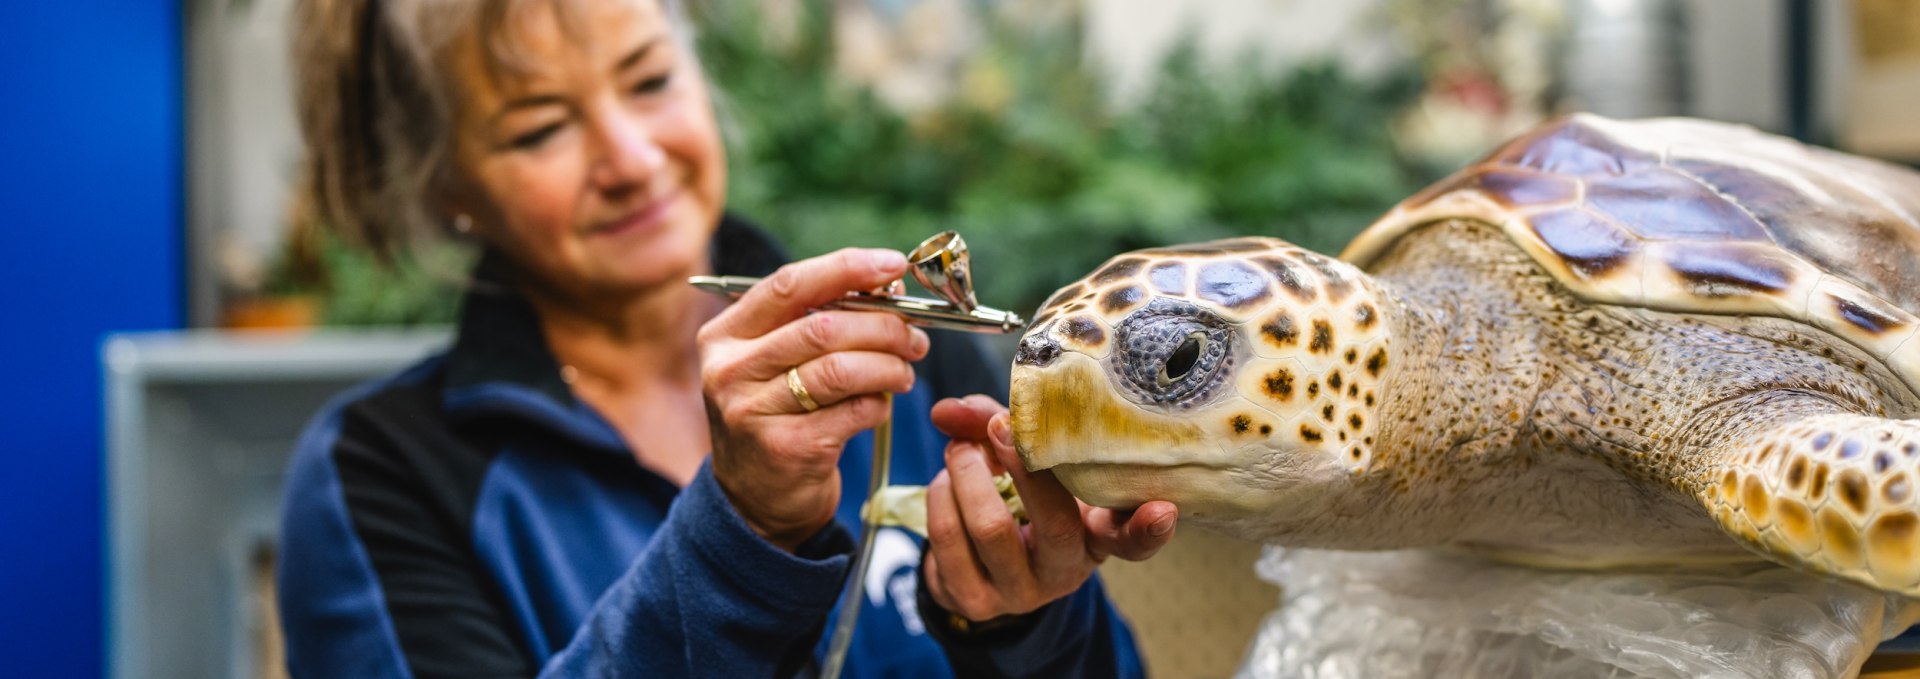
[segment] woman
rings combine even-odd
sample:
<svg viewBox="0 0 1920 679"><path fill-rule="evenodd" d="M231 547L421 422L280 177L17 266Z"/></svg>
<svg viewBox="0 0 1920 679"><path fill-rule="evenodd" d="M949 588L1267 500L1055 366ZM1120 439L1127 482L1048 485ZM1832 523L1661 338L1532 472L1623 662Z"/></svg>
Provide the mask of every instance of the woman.
<svg viewBox="0 0 1920 679"><path fill-rule="evenodd" d="M279 583L290 664L295 676L787 676L811 671L848 567L860 498L841 489L865 487L873 427L888 416L882 394L895 392L896 483L930 483L926 554L903 532L883 530L847 676L1138 675L1131 639L1090 573L1109 554L1143 559L1171 538L1175 509L1157 502L1126 516L1080 506L1047 474L1025 474L1009 446L1005 410L990 397L935 398L1004 389L974 346L958 336L931 336L891 315L808 309L901 277L906 263L897 251L849 250L789 264L757 229L722 212L725 167L706 88L669 11L655 0L305 0L299 16L300 101L313 199L324 222L379 249L398 247L419 224L444 224L485 249L452 349L389 380L345 394L316 418L297 450L288 485ZM685 278L702 273L769 275L768 281L731 306L695 291ZM1013 473L1033 523L1020 530L999 501L990 477L1003 468Z"/></svg>

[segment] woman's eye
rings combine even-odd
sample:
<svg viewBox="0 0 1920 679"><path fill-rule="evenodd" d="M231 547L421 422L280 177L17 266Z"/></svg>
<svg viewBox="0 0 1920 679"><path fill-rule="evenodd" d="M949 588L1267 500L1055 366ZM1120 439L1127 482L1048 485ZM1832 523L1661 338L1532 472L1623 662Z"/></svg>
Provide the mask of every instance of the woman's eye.
<svg viewBox="0 0 1920 679"><path fill-rule="evenodd" d="M1186 338L1169 356L1163 370L1164 381L1168 383L1181 379L1191 371L1197 362L1203 347L1204 337L1200 332L1190 333Z"/></svg>
<svg viewBox="0 0 1920 679"><path fill-rule="evenodd" d="M643 80L633 87L634 94L650 94L659 92L664 90L670 83L671 78L670 74L664 74L659 76L650 78Z"/></svg>
<svg viewBox="0 0 1920 679"><path fill-rule="evenodd" d="M532 149L538 147L557 133L561 128L561 123L553 123L538 128L532 131L513 137L510 141L511 146L517 149Z"/></svg>

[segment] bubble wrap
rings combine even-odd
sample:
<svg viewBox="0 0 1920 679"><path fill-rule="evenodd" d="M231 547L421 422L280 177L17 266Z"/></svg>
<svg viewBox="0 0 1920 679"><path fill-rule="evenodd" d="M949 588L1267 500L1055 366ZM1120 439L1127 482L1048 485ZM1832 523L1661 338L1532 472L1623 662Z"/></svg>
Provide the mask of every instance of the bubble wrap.
<svg viewBox="0 0 1920 679"><path fill-rule="evenodd" d="M1920 606L1911 600L1762 563L1701 569L1671 569L1591 572L1534 569L1434 551L1341 552L1268 547L1258 566L1261 577L1282 586L1282 605L1263 622L1239 673L1240 679L1391 679L1401 677L1555 677L1559 678L1852 677L1875 645L1920 619Z"/></svg>

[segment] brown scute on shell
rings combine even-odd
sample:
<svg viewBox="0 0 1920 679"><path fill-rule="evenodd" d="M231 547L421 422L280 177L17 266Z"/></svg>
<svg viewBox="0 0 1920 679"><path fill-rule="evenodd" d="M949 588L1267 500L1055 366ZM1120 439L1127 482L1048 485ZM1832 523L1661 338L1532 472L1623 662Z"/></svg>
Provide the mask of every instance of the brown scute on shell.
<svg viewBox="0 0 1920 679"><path fill-rule="evenodd" d="M1271 345L1277 348L1286 348L1298 344L1299 332L1292 317L1286 311L1280 311L1260 326L1262 335Z"/></svg>
<svg viewBox="0 0 1920 679"><path fill-rule="evenodd" d="M1177 261L1157 263L1150 268L1148 276L1151 283L1156 290L1163 294L1178 296L1185 296L1188 292L1187 267L1185 263Z"/></svg>
<svg viewBox="0 0 1920 679"><path fill-rule="evenodd" d="M1114 260L1095 273L1091 279L1093 284L1099 286L1104 286L1136 275L1146 260L1136 257L1127 257Z"/></svg>
<svg viewBox="0 0 1920 679"><path fill-rule="evenodd" d="M1302 439L1311 443L1316 443L1323 440L1323 436L1321 432L1310 425L1303 424L1300 428L1300 434Z"/></svg>
<svg viewBox="0 0 1920 679"><path fill-rule="evenodd" d="M1683 248L1673 248L1669 250L1666 262L1689 286L1690 291L1703 297L1714 298L1759 293L1778 293L1792 286L1793 273L1766 248L1742 245L1697 243Z"/></svg>
<svg viewBox="0 0 1920 679"><path fill-rule="evenodd" d="M1823 202L1788 183L1749 167L1720 162L1686 159L1672 161L1671 165L1701 180L1754 216L1780 248L1808 260L1819 270L1842 275L1867 290L1903 309L1920 309L1920 225L1911 220L1920 213L1920 178L1910 170L1842 156L1822 149L1808 149L1809 159L1824 165L1803 169L1799 177L1832 196L1833 203ZM1877 180L1885 193L1877 195L1862 191L1863 179ZM1883 206L1887 200L1895 202L1904 213L1893 212Z"/></svg>
<svg viewBox="0 0 1920 679"><path fill-rule="evenodd" d="M1243 310L1264 303L1271 294L1266 278L1253 269L1239 262L1230 260L1208 263L1199 269L1197 281L1197 293L1200 298L1234 310Z"/></svg>
<svg viewBox="0 0 1920 679"><path fill-rule="evenodd" d="M1331 325L1325 320L1315 319L1312 323L1312 336L1309 346L1309 350L1315 353L1325 353L1331 350L1333 341Z"/></svg>
<svg viewBox="0 0 1920 679"><path fill-rule="evenodd" d="M1326 382L1331 389L1338 391L1343 385L1342 374L1336 371L1328 374L1326 378Z"/></svg>
<svg viewBox="0 0 1920 679"><path fill-rule="evenodd" d="M1254 262L1269 272L1279 284L1297 299L1304 301L1312 301L1316 295L1315 287L1307 277L1303 276L1287 262L1279 258L1267 256L1253 258Z"/></svg>
<svg viewBox="0 0 1920 679"><path fill-rule="evenodd" d="M1277 400L1285 401L1290 399L1294 388L1294 377L1289 369L1282 367L1265 377L1264 382L1265 389L1268 396Z"/></svg>
<svg viewBox="0 0 1920 679"><path fill-rule="evenodd" d="M1589 181L1586 193L1587 206L1648 240L1766 241L1768 236L1763 226L1739 206L1696 180L1671 169L1648 170L1623 177Z"/></svg>
<svg viewBox="0 0 1920 679"><path fill-rule="evenodd" d="M1567 118L1541 127L1499 148L1483 162L1495 162L1530 168L1550 173L1590 178L1621 175L1631 170L1658 164L1659 158L1653 154L1621 144L1577 118Z"/></svg>
<svg viewBox="0 0 1920 679"><path fill-rule="evenodd" d="M1367 358L1366 369L1369 374L1374 377L1378 377L1386 365L1387 361L1387 356L1384 348L1378 348Z"/></svg>
<svg viewBox="0 0 1920 679"><path fill-rule="evenodd" d="M1530 221L1530 225L1536 235L1578 274L1588 278L1601 276L1615 269L1637 250L1638 242L1621 231L1619 227L1583 210L1575 209L1561 209L1534 216Z"/></svg>
<svg viewBox="0 0 1920 679"><path fill-rule="evenodd" d="M1579 188L1575 182L1565 177L1542 173L1500 169L1490 169L1474 174L1474 184L1491 197L1509 207L1569 202L1578 196Z"/></svg>
<svg viewBox="0 0 1920 679"><path fill-rule="evenodd" d="M1476 189L1506 207L1526 206L1570 202L1580 194L1578 184L1568 177L1511 167L1481 165L1470 167L1433 185L1411 197L1406 204L1410 206L1424 205L1442 196L1455 191Z"/></svg>
<svg viewBox="0 0 1920 679"><path fill-rule="evenodd" d="M1068 338L1085 346L1100 346L1105 340L1105 332L1097 321L1084 317L1077 316L1065 319L1062 323L1061 330L1062 334Z"/></svg>
<svg viewBox="0 0 1920 679"><path fill-rule="evenodd" d="M1119 313L1140 303L1146 298L1146 292L1138 285L1128 285L1110 290L1101 297L1099 305L1102 311L1111 314Z"/></svg>
<svg viewBox="0 0 1920 679"><path fill-rule="evenodd" d="M1870 333L1881 334L1900 328L1904 325L1900 320L1883 311L1872 308L1864 304L1829 294L1829 298L1833 303L1837 312L1845 321Z"/></svg>

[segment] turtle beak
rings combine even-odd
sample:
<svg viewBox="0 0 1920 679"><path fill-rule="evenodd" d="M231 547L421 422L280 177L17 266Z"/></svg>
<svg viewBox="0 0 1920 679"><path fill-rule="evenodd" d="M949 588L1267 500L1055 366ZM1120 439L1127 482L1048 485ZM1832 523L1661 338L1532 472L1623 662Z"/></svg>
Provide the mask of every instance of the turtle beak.
<svg viewBox="0 0 1920 679"><path fill-rule="evenodd" d="M1077 431L1085 428L1072 414L1080 409L1078 402L1087 395L1084 388L1077 394L1065 384L1084 384L1087 376L1080 361L1068 361L1069 366L1061 366L1059 343L1043 337L1036 341L1034 335L1022 340L1017 352L1011 380L1010 417L1015 445L1025 467L1031 472L1055 467L1062 447L1071 443L1053 435L1065 426ZM1045 344L1044 360L1036 360L1031 348Z"/></svg>
<svg viewBox="0 0 1920 679"><path fill-rule="evenodd" d="M1031 472L1067 464L1104 463L1155 465L1170 463L1162 454L1178 449L1205 445L1203 431L1193 422L1152 413L1118 398L1101 363L1084 353L1055 349L1056 354L1043 364L1015 362L1011 383L1011 422L1015 443L1023 462Z"/></svg>

